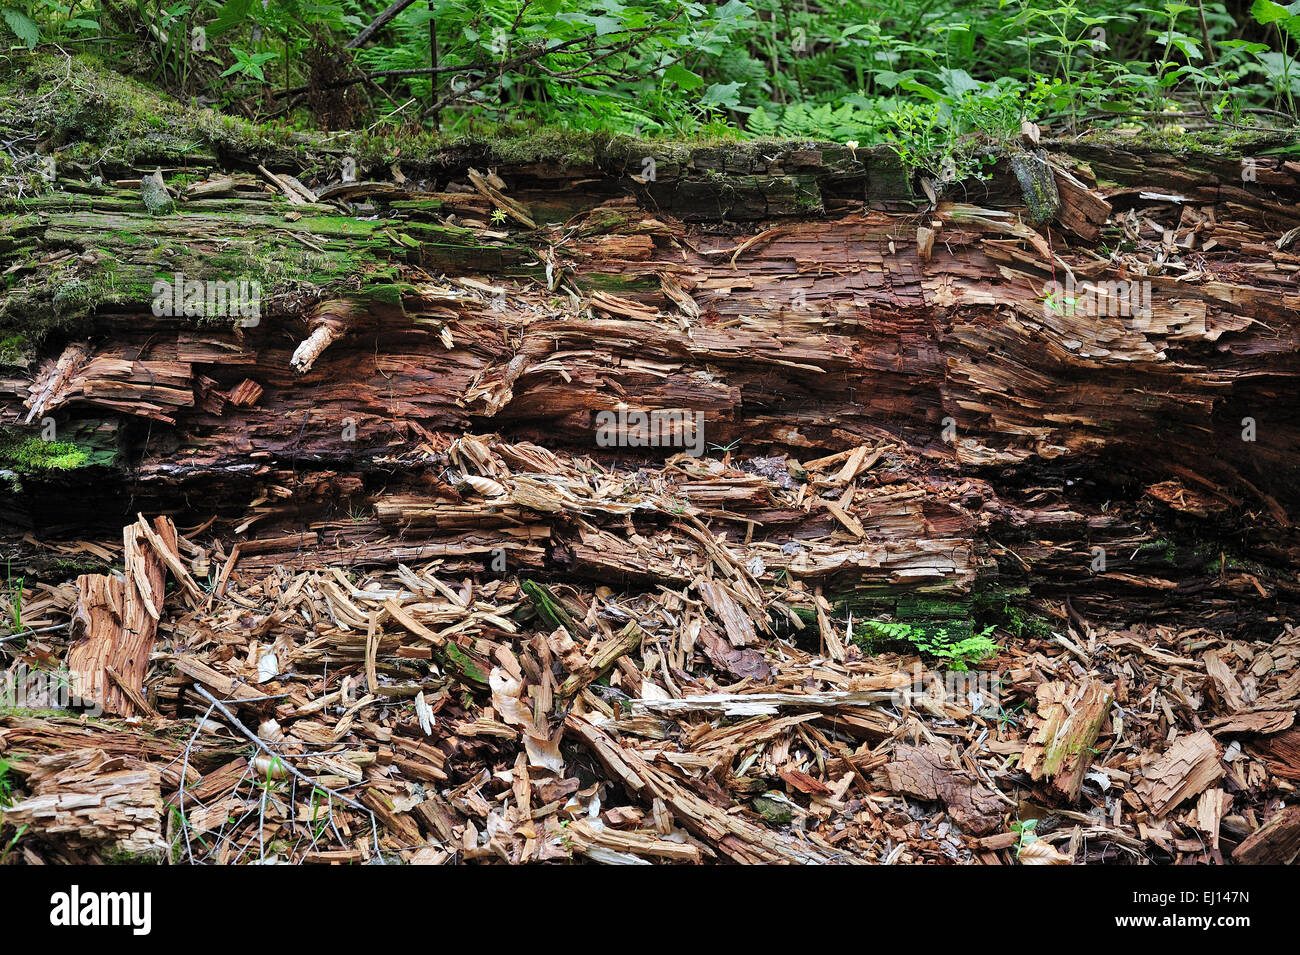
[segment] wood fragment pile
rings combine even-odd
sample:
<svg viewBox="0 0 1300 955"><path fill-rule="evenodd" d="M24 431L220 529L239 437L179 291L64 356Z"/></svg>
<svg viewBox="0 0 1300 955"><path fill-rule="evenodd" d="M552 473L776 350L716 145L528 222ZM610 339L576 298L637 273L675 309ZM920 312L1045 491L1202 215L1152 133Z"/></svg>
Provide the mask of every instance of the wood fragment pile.
<svg viewBox="0 0 1300 955"><path fill-rule="evenodd" d="M174 585L159 608L164 625L147 674L131 684L125 671L103 687L108 713L143 713L132 720L0 717L0 750L29 794L6 812L38 837L23 844L29 859L74 860L109 846L197 861L548 861L580 856L603 863L757 862L1286 861L1300 846L1293 810L1280 808L1300 776L1300 630L1280 624L1274 640L1238 640L1199 630L1074 626L1030 640L1005 639L997 658L966 674L938 673L913 656L868 655L848 640L831 656L816 630L754 633L775 618L742 611L743 590L719 569L744 567L727 542L714 540L712 561L701 547L694 582L629 596L598 587L454 576L443 559L377 573L232 569L221 601L198 601ZM87 576L48 591L40 622L88 618L84 640L123 643L120 617L84 615L84 600L100 586ZM24 658L58 657L58 642L33 638ZM1032 819L1040 845L1026 861L1020 829ZM129 547L145 539L142 520L125 531ZM140 575L152 572L144 556L128 562Z"/></svg>

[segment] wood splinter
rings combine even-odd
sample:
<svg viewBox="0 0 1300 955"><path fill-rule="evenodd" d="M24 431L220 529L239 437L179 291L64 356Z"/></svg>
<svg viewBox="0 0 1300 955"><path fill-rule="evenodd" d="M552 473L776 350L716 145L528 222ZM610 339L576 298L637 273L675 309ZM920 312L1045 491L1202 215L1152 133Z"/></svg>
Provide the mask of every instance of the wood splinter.
<svg viewBox="0 0 1300 955"><path fill-rule="evenodd" d="M312 329L309 335L298 345L290 359L290 364L301 375L310 371L316 360L331 343L343 336L361 310L352 302L340 300L332 300L319 304L313 311L310 323Z"/></svg>

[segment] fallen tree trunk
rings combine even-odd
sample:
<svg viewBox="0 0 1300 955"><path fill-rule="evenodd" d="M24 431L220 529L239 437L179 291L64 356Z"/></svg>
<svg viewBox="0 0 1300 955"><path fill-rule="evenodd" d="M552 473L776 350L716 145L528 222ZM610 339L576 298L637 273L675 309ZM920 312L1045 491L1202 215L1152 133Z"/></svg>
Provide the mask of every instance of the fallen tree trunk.
<svg viewBox="0 0 1300 955"><path fill-rule="evenodd" d="M531 571L561 570L599 582L652 581L665 570L619 552L600 527L626 521L625 507L588 506L580 530L566 505L516 488L494 501L459 480L477 469L450 467L448 435L474 431L649 468L697 515L754 545L811 542L763 560L774 571L824 586L836 598L890 598L913 589L963 599L982 587L1026 587L1105 617L1116 597L1238 624L1295 604L1297 583L1279 569L1295 558L1295 427L1297 258L1281 245L1296 222L1297 171L1264 158L1250 190L1224 180L1240 167L1230 158L1174 168L1164 156L1082 149L1113 180L1097 188L1069 155L1052 157L1063 198L1056 225L1033 230L1015 217L1022 199L1008 163L981 201L886 213L907 199L905 182L872 174L884 160L835 149L662 158L656 182L643 187L607 168L499 167L495 178L545 225L522 231L486 221L493 201L478 192L415 194L376 188L370 200L390 217L339 226L338 209L298 204L286 223L279 199L237 174L232 198L201 199L154 219L126 190L93 201L55 192L21 228L30 268L78 249L114 260L120 291L95 312L92 341L51 336L25 373L6 379L0 418L12 427L9 460L20 465L42 421L90 468L25 470L9 518L78 537L116 523L126 505L236 528L245 567L293 563L316 546L341 550L343 563L374 566L437 551L479 566L499 547ZM244 280L230 262L254 263L254 246L278 268L302 266L294 293L267 294L255 320L185 316L184 283ZM700 416L700 448L731 448L729 472L695 473L655 461L687 447L680 433L667 447L638 449L627 422L671 410ZM737 227L726 220L760 212L700 199L759 189L754 172L713 174L716 164L796 179L812 198L794 206L764 205L769 222ZM155 252L136 252L135 235L169 236L185 244L172 318L146 309ZM856 473L804 472L802 464L858 450ZM1108 242L1133 248L1101 258L1088 238L1109 208ZM772 493L807 476L812 481L793 510ZM636 506L637 519L672 535L670 513ZM601 411L623 416L606 451L595 418ZM660 202L717 224L675 223ZM250 252L213 256L238 233Z"/></svg>

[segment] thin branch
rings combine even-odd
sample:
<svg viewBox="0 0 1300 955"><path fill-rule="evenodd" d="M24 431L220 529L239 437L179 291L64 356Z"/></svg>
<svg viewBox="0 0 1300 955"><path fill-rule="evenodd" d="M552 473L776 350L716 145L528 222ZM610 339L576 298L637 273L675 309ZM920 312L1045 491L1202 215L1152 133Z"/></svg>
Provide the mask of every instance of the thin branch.
<svg viewBox="0 0 1300 955"><path fill-rule="evenodd" d="M397 0L382 12L352 40L345 45L345 49L354 49L366 42L376 33L414 2L414 0Z"/></svg>

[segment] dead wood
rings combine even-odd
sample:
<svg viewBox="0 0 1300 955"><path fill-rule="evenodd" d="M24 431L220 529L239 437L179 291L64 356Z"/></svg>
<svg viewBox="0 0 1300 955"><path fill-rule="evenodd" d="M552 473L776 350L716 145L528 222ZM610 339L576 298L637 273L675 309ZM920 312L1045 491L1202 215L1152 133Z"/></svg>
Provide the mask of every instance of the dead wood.
<svg viewBox="0 0 1300 955"><path fill-rule="evenodd" d="M281 160L207 172L169 217L137 209L138 175L120 196L53 191L3 237L22 262L4 304L54 301L39 275L111 255L122 294L70 318L0 373L1 529L24 629L0 638L4 664L30 690L32 662L65 661L75 694L121 719L79 724L36 707L0 711L0 755L13 758L32 860L115 843L209 861L504 863L1116 862L1285 862L1295 856L1291 788L1300 777L1300 658L1296 462L1300 261L1282 238L1300 226L1300 167L1259 156L1259 183L1243 187L1236 159L1045 144L1048 152L1009 156L975 192L926 200L889 156L837 147L685 148L661 156L654 181L639 181L640 158L611 148L580 167L451 157L426 180L319 182ZM158 274L224 283L233 248L271 264L257 316L167 313L149 301ZM980 662L935 653L985 632L997 650ZM1056 200L1030 213L1020 183L1026 173L1055 184ZM139 802L122 788L138 772L148 777ZM285 782L284 798L261 799L267 778ZM1020 838L1026 812L1039 820L1036 842ZM160 832L162 804L185 816Z"/></svg>

